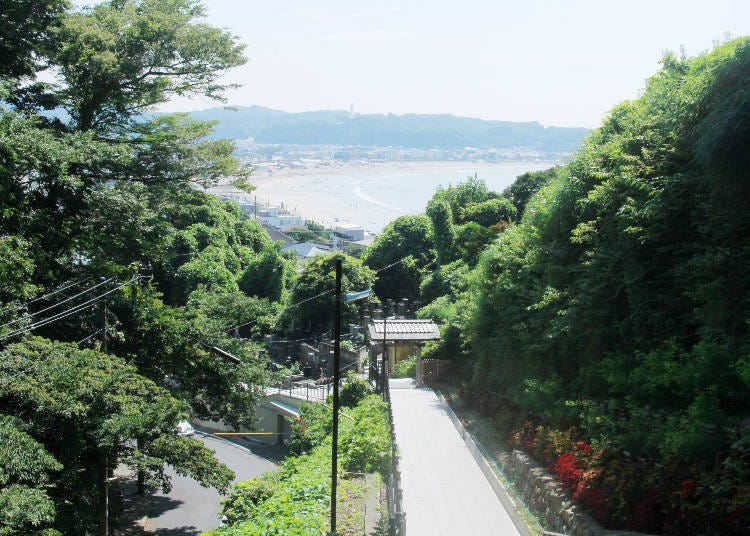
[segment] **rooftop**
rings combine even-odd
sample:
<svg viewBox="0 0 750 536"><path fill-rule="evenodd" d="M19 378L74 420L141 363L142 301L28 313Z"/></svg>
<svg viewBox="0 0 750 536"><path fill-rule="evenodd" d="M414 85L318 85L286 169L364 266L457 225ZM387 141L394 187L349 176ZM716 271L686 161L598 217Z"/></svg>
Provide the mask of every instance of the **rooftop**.
<svg viewBox="0 0 750 536"><path fill-rule="evenodd" d="M384 332L386 339L392 341L396 340L403 341L419 341L436 340L440 339L440 332L438 327L432 320L410 319L396 319L385 322L385 328L383 320L375 320L370 323L368 327L370 337L372 341L377 341L383 338Z"/></svg>

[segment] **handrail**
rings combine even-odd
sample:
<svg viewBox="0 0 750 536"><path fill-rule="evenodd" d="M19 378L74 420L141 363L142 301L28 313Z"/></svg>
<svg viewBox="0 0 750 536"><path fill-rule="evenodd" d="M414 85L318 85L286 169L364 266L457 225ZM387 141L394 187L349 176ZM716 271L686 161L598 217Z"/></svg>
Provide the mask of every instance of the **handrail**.
<svg viewBox="0 0 750 536"><path fill-rule="evenodd" d="M406 514L403 510L403 491L401 487L401 482L399 464L399 458L395 434L394 422L389 390L388 385L390 377L386 375L383 393L383 397L388 406L388 410L392 445L392 464L389 478L387 498L388 502L389 520L389 532L390 536L405 536L406 532Z"/></svg>

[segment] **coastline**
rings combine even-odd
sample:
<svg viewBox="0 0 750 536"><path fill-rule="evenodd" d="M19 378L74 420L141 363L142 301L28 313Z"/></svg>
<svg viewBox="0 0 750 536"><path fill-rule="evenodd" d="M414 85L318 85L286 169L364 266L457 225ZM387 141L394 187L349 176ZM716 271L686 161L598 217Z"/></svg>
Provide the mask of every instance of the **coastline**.
<svg viewBox="0 0 750 536"><path fill-rule="evenodd" d="M250 202L257 200L260 205L282 206L305 219L330 227L345 221L356 223L373 232L380 232L385 225L400 215L421 213L438 185L456 184L475 174L481 179L488 175L508 177L508 184L523 170L539 170L553 166L556 162L512 162L502 163L470 162L412 161L408 162L340 163L303 168L288 168L270 171L256 169L248 181L257 188L251 193L239 191L230 185L231 179L226 179L208 190L213 193L229 197L237 201Z"/></svg>

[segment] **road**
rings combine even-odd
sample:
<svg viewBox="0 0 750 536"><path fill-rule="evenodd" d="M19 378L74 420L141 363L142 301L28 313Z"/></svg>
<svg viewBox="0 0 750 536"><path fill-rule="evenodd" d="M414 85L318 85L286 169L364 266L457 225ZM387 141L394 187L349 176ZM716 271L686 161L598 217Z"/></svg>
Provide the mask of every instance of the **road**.
<svg viewBox="0 0 750 536"><path fill-rule="evenodd" d="M390 380L390 391L396 441L400 454L400 466L403 495L403 508L406 515L406 535L411 536L494 536L499 535L508 536L521 534L486 478L442 405L432 390L413 388L413 380Z"/></svg>
<svg viewBox="0 0 750 536"><path fill-rule="evenodd" d="M161 536L195 536L219 526L220 496L216 490L202 487L194 480L177 475L168 467L173 487L169 494L156 493L143 500L138 500L136 519L144 532ZM233 444L209 436L205 437L195 436L216 452L217 458L233 470L236 475L235 482L252 478L277 467L274 463ZM135 534L132 529L125 528L117 534Z"/></svg>

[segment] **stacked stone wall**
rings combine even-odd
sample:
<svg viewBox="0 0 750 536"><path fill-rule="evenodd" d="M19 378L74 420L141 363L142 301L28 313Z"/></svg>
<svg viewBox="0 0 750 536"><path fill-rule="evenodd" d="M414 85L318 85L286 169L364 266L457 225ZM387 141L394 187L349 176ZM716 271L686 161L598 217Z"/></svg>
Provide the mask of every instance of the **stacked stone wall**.
<svg viewBox="0 0 750 536"><path fill-rule="evenodd" d="M537 534L540 532L528 527L517 512L518 508L521 503L536 516L540 519L546 528L543 533L550 535L557 534L579 536L647 536L640 533L605 529L565 492L559 482L530 456L519 450L504 452L491 456L465 428L442 395L437 393L439 399L491 485L506 509L516 511L513 519L523 535ZM512 496L500 482L507 479L516 492Z"/></svg>

